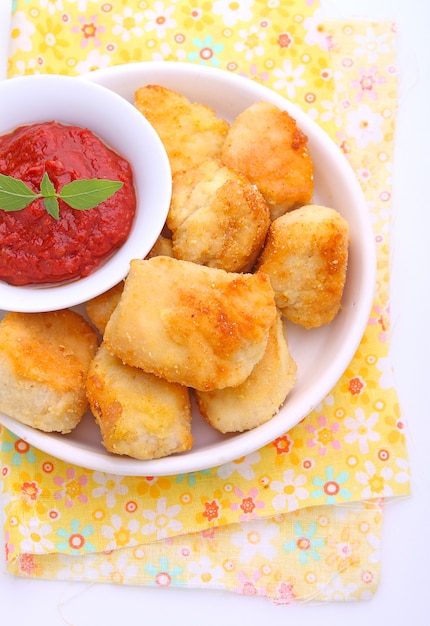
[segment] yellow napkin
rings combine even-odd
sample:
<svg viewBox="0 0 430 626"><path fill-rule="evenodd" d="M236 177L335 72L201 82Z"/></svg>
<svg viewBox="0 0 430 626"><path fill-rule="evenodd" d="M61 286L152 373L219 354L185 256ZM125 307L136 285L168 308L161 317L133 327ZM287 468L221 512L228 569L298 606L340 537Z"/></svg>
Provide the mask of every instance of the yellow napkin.
<svg viewBox="0 0 430 626"><path fill-rule="evenodd" d="M15 0L10 45L9 76L36 73L82 74L96 68L136 61L175 60L214 66L258 80L295 102L331 135L352 165L363 188L373 220L378 259L377 292L367 328L356 355L335 388L305 420L267 446L237 461L206 471L167 477L119 477L74 466L41 452L0 427L0 455L5 525L6 562L9 573L30 577L115 583L220 589L245 594L266 596L277 603L311 600L369 599L376 591L380 578L380 551L385 499L409 494L410 481L404 431L389 362L389 256L391 177L396 105L395 28L389 23L323 21L318 1L295 0L203 0L155 1Z"/></svg>

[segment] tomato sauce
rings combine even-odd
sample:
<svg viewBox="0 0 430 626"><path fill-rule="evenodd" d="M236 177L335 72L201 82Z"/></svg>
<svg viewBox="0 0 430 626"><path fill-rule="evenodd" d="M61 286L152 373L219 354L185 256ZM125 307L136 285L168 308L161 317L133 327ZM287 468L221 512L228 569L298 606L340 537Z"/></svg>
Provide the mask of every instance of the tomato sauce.
<svg viewBox="0 0 430 626"><path fill-rule="evenodd" d="M88 276L110 255L125 242L131 229L136 209L136 198L131 166L126 160L111 149L89 130L53 121L21 127L6 135L0 136L0 173L22 180L35 192L39 193L41 180L46 171L58 194L63 186L75 180L97 178L124 182L123 186L112 196L93 209L85 210L74 210L59 198L59 221L55 220L46 210L42 199L38 199L22 210L13 212L0 211L0 279L12 285L55 283Z"/></svg>

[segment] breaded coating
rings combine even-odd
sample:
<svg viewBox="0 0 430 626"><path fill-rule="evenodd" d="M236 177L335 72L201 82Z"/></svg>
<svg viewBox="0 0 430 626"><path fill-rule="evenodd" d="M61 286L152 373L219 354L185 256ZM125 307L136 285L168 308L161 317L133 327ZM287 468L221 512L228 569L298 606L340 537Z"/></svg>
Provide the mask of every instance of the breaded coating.
<svg viewBox="0 0 430 626"><path fill-rule="evenodd" d="M163 235L159 235L154 245L149 252L145 258L151 258L155 256L168 256L173 257L173 251L172 240Z"/></svg>
<svg viewBox="0 0 430 626"><path fill-rule="evenodd" d="M296 364L290 353L281 316L279 312L270 330L268 343L263 358L258 362L245 382L237 387L206 392L196 391L195 395L198 408L207 421L216 429L223 433L234 432L241 432L252 429L270 420L278 411L296 382Z"/></svg>
<svg viewBox="0 0 430 626"><path fill-rule="evenodd" d="M298 128L295 120L285 111L278 109L275 105L264 102L259 102L252 105L237 116L228 133L222 152L221 157L225 164L242 172L258 186L269 207L272 220L290 210L311 202L314 188L313 171L313 163L307 147L307 136Z"/></svg>
<svg viewBox="0 0 430 626"><path fill-rule="evenodd" d="M67 433L73 430L81 419L88 407L85 390L85 384L88 368L98 346L98 338L96 332L80 314L70 310L63 310L46 313L7 313L0 324L0 411L27 425L43 431Z"/></svg>
<svg viewBox="0 0 430 626"><path fill-rule="evenodd" d="M104 338L107 349L126 363L171 381L200 390L208 390L238 385L243 382L263 355L267 344L269 329L276 315L274 296L268 277L261 275L228 273L223 270L203 266L190 262L161 256L146 260L133 260L121 299L106 327Z"/></svg>
<svg viewBox="0 0 430 626"><path fill-rule="evenodd" d="M85 303L86 313L89 319L97 329L102 336L105 330L106 325L110 317L117 305L121 297L124 286L124 281L122 281L110 289ZM169 256L173 256L172 247L172 241L160 235L152 248L146 258L163 255Z"/></svg>
<svg viewBox="0 0 430 626"><path fill-rule="evenodd" d="M191 431L191 407L188 389L178 384L171 383L138 369L125 365L116 357L110 354L102 344L90 366L87 381L87 394L91 409L100 428L104 447L110 452L143 460L159 458L190 449L193 442Z"/></svg>
<svg viewBox="0 0 430 626"><path fill-rule="evenodd" d="M222 164L221 160L209 159L188 170L179 172L173 177L172 200L167 220L167 224L172 233L174 257L208 266L223 269L230 272L247 272L251 270L262 248L270 223L270 212L263 197L255 185L240 173Z"/></svg>
<svg viewBox="0 0 430 626"><path fill-rule="evenodd" d="M228 122L217 117L215 111L206 105L198 103L193 103L183 95L160 85L147 85L138 89L135 94L135 106L148 120L157 132L164 146L169 158L172 174L178 171L189 168L207 158L219 156L229 127Z"/></svg>
<svg viewBox="0 0 430 626"><path fill-rule="evenodd" d="M107 291L92 299L85 303L85 307L86 313L89 319L97 329L101 335L103 335L106 325L112 313L116 307L120 299L124 285L124 281L122 281Z"/></svg>
<svg viewBox="0 0 430 626"><path fill-rule="evenodd" d="M258 270L268 275L275 293L276 302L282 313L287 319L308 329L321 326L332 321L340 310L347 270L349 237L349 226L345 219L334 209L316 205L308 205L282 216L273 222L270 228L264 249L257 265Z"/></svg>

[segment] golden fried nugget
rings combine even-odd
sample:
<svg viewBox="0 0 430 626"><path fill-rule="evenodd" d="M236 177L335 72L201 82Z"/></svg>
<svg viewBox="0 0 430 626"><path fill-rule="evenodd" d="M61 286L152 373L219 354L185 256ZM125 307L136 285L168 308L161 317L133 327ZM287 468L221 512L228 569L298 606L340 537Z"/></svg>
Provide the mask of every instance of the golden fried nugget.
<svg viewBox="0 0 430 626"><path fill-rule="evenodd" d="M45 313L7 313L0 324L0 411L32 427L48 432L68 433L78 424L88 407L85 391L85 382L89 365L98 347L97 333L79 314L69 309Z"/></svg>
<svg viewBox="0 0 430 626"><path fill-rule="evenodd" d="M87 316L101 334L103 335L106 325L111 315L119 302L124 286L124 281L122 281L105 292L88 301L85 305ZM146 258L163 255L169 256L173 256L172 247L172 241L161 235L160 235L151 249Z"/></svg>
<svg viewBox="0 0 430 626"><path fill-rule="evenodd" d="M173 257L172 240L163 235L159 235L154 245L149 252L145 258L151 258L155 256L169 256Z"/></svg>
<svg viewBox="0 0 430 626"><path fill-rule="evenodd" d="M195 395L198 408L207 421L216 429L223 433L234 432L241 432L252 429L270 420L278 411L296 382L297 365L290 353L281 316L279 312L270 330L268 343L263 358L258 362L245 382L234 388L228 388L206 392L196 391Z"/></svg>
<svg viewBox="0 0 430 626"><path fill-rule="evenodd" d="M156 85L147 85L138 89L135 94L135 106L148 120L157 132L164 146L168 156L173 174L178 171L186 169L207 158L219 156L229 127L228 122L217 117L215 111L209 107L198 103L193 103L181 94L162 86Z"/></svg>
<svg viewBox="0 0 430 626"><path fill-rule="evenodd" d="M90 366L87 381L87 394L91 410L101 431L103 445L110 452L143 460L159 458L190 449L193 442L191 431L191 407L188 389L178 384L168 382L142 370L125 365L116 357L110 354L102 343Z"/></svg>
<svg viewBox="0 0 430 626"><path fill-rule="evenodd" d="M313 163L307 147L307 137L297 126L296 122L286 111L282 111L274 105L264 102L259 102L252 105L239 114L232 124L223 147L221 157L225 164L242 172L257 185L269 206L272 220L290 210L311 202L314 188L313 171Z"/></svg>
<svg viewBox="0 0 430 626"><path fill-rule="evenodd" d="M203 266L190 262L161 256L146 260L133 260L121 299L106 327L104 338L107 349L126 363L171 381L200 390L207 390L237 385L244 381L264 354L270 327L276 315L274 296L268 277L261 275L228 273L223 270Z"/></svg>
<svg viewBox="0 0 430 626"><path fill-rule="evenodd" d="M86 302L85 307L86 312L89 319L103 336L106 325L112 313L120 300L124 285L124 281L122 281L107 291Z"/></svg>
<svg viewBox="0 0 430 626"><path fill-rule="evenodd" d="M262 248L270 223L270 212L263 197L254 184L250 183L246 177L215 159L209 159L188 170L179 172L173 178L172 199L166 223L172 232L174 258L182 259L232 272L246 272L251 270Z"/></svg>
<svg viewBox="0 0 430 626"><path fill-rule="evenodd" d="M346 278L349 240L349 226L345 219L334 209L316 205L308 205L284 215L274 221L270 227L265 246L257 265L258 270L268 275L275 293L276 304L287 319L308 329L326 324L332 321L339 311Z"/></svg>

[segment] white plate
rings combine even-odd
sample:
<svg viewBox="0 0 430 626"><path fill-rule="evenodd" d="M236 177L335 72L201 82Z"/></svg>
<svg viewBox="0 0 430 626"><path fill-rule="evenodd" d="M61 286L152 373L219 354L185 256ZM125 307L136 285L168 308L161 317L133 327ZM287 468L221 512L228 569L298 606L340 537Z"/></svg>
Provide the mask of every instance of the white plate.
<svg viewBox="0 0 430 626"><path fill-rule="evenodd" d="M168 475L192 472L217 466L241 457L269 443L290 429L309 413L330 391L346 369L359 344L366 326L374 294L376 271L374 236L365 199L353 172L341 151L331 140L304 112L276 93L251 80L225 71L192 64L170 62L140 63L113 67L91 73L85 78L110 88L133 103L135 89L146 84L160 84L180 92L195 101L211 105L219 116L231 121L244 109L256 101L266 100L289 112L309 138L309 149L315 165L315 203L331 206L340 212L350 224L351 240L347 278L342 311L331 324L308 331L289 323L287 331L291 351L298 365L298 379L283 408L267 423L249 432L226 436L212 429L195 410L193 417L193 434L195 442L191 451L152 461L143 461L108 454L101 445L99 431L91 415L87 415L72 434L58 435L42 433L0 414L0 421L17 435L42 450L68 462L92 469L123 475Z"/></svg>

